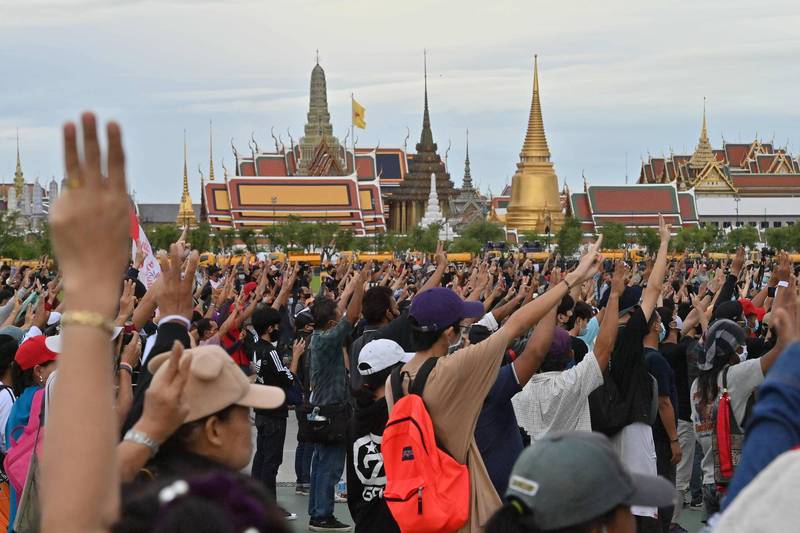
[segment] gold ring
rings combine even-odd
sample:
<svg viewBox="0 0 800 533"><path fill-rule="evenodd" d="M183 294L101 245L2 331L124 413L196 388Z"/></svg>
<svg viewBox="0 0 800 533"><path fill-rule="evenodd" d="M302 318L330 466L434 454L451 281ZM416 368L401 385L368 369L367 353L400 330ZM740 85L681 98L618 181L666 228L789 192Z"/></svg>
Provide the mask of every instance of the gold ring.
<svg viewBox="0 0 800 533"><path fill-rule="evenodd" d="M74 189L79 187L80 185L80 181L76 178L69 178L65 181L65 185L67 189Z"/></svg>

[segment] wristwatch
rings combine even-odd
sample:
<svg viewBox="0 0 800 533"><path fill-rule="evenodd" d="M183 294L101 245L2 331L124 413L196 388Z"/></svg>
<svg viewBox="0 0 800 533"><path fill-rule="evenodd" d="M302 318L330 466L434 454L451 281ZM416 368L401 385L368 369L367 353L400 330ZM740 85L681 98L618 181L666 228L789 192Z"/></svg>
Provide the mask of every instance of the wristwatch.
<svg viewBox="0 0 800 533"><path fill-rule="evenodd" d="M151 457L154 457L158 451L160 445L151 437L145 433L134 429L131 429L126 432L123 441L131 442L145 446L151 450Z"/></svg>

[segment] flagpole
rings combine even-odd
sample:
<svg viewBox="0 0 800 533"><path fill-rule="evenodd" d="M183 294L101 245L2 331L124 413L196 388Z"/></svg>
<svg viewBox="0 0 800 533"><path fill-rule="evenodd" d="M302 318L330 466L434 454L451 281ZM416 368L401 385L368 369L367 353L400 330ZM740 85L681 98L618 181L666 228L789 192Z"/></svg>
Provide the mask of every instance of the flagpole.
<svg viewBox="0 0 800 533"><path fill-rule="evenodd" d="M351 138L353 145L353 157L354 173L355 171L355 142L353 113L354 105L354 93L351 92Z"/></svg>

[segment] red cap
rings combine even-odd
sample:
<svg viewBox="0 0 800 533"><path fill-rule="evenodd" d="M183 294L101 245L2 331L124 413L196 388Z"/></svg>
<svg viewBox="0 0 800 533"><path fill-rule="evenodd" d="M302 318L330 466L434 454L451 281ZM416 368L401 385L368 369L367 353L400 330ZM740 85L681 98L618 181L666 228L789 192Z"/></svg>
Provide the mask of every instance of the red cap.
<svg viewBox="0 0 800 533"><path fill-rule="evenodd" d="M762 321L764 316L766 312L764 308L754 306L751 300L746 298L741 298L738 300L742 307L742 312L745 317L752 315L756 316L757 320Z"/></svg>
<svg viewBox="0 0 800 533"><path fill-rule="evenodd" d="M255 282L251 281L244 285L242 291L245 297L247 297L257 288L258 284Z"/></svg>
<svg viewBox="0 0 800 533"><path fill-rule="evenodd" d="M58 354L47 347L46 342L46 337L43 335L39 335L30 338L21 344L15 354L15 361L23 371L48 362L56 360Z"/></svg>

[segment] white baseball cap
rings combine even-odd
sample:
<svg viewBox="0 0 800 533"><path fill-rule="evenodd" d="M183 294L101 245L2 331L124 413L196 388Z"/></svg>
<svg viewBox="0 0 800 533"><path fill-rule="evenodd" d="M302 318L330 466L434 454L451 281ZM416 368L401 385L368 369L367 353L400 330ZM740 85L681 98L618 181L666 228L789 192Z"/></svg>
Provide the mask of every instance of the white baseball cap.
<svg viewBox="0 0 800 533"><path fill-rule="evenodd" d="M360 374L364 376L374 374L401 362L406 363L415 355L413 352L405 352L399 344L389 339L376 339L364 345L359 354L358 363L358 370Z"/></svg>

